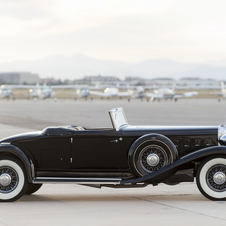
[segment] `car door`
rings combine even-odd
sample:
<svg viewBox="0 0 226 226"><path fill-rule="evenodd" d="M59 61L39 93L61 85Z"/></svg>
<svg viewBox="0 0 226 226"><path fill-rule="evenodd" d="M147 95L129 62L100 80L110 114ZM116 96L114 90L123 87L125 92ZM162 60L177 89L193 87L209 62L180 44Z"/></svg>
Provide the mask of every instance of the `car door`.
<svg viewBox="0 0 226 226"><path fill-rule="evenodd" d="M40 165L42 168L49 169L69 169L71 168L71 164L70 160L71 156L71 140L70 136L59 136L55 137L51 137L47 138L41 140L39 148L40 158Z"/></svg>
<svg viewBox="0 0 226 226"><path fill-rule="evenodd" d="M91 131L87 130L85 131L81 131L75 132L72 138L72 168L75 169L115 169L124 168L126 164L125 158L124 158L122 150L122 146L119 132L113 131L112 130L106 131L93 130Z"/></svg>

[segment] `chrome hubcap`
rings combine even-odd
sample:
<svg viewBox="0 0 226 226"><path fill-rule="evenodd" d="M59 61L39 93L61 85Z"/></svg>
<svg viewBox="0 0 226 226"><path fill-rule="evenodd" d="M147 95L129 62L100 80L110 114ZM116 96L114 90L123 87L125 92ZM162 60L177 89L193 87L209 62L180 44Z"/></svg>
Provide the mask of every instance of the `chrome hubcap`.
<svg viewBox="0 0 226 226"><path fill-rule="evenodd" d="M1 175L0 178L0 184L3 186L8 186L11 182L11 176L9 174L5 173Z"/></svg>
<svg viewBox="0 0 226 226"><path fill-rule="evenodd" d="M218 172L214 174L213 179L215 183L219 185L223 184L226 180L225 174L222 172Z"/></svg>
<svg viewBox="0 0 226 226"><path fill-rule="evenodd" d="M151 153L153 154L149 154L147 158L147 163L151 166L156 166L159 162L159 156L157 154Z"/></svg>

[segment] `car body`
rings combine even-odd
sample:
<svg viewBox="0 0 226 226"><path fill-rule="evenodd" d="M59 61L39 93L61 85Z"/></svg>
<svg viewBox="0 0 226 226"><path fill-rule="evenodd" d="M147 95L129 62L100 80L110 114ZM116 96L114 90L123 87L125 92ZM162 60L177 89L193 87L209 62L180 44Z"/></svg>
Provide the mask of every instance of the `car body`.
<svg viewBox="0 0 226 226"><path fill-rule="evenodd" d="M0 201L15 201L25 194L31 194L38 190L43 183L76 183L100 188L104 186L115 188L140 187L162 183L173 185L183 182L192 182L196 178L199 189L203 195L212 200L226 200L226 130L224 125L216 126L132 126L128 124L123 108L116 108L109 111L110 118L113 126L112 128L86 128L79 126L48 127L40 131L16 135L0 140Z"/></svg>

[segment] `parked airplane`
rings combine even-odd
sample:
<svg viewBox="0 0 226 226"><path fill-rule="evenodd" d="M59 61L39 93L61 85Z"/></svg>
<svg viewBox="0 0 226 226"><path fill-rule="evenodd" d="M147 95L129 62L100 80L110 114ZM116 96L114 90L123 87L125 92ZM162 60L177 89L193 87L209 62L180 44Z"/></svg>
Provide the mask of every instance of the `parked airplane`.
<svg viewBox="0 0 226 226"><path fill-rule="evenodd" d="M5 91L9 96L10 92L11 94L13 89L28 89L28 98L31 98L35 100L40 99L46 99L53 98L55 96L55 92L53 92L51 87L45 85L41 86L38 84L34 85L3 85Z"/></svg>
<svg viewBox="0 0 226 226"><path fill-rule="evenodd" d="M54 89L64 90L68 89L72 90L76 90L76 92L72 92L71 95L73 95L75 100L82 98L83 98L87 100L90 94L89 91L90 88L93 89L97 88L93 86L89 86L85 84L77 84L75 85L52 85L51 88Z"/></svg>
<svg viewBox="0 0 226 226"><path fill-rule="evenodd" d="M133 98L137 98L141 99L142 102L144 97L145 98L146 97L145 88L142 86L137 86L135 87L134 88L134 92L132 96Z"/></svg>
<svg viewBox="0 0 226 226"><path fill-rule="evenodd" d="M121 100L124 96L125 99L126 97L129 102L134 92L133 90L129 89L126 90L128 91L120 92L119 90L117 95Z"/></svg>
<svg viewBox="0 0 226 226"><path fill-rule="evenodd" d="M123 97L127 97L129 102L130 100L130 99L133 93L133 91L129 89L125 92L120 92L118 88L107 88L103 91L105 92L94 91L90 90L89 93L91 95L100 96L103 100L103 98L118 97L121 99Z"/></svg>
<svg viewBox="0 0 226 226"><path fill-rule="evenodd" d="M3 84L0 88L0 92L1 98L10 99L10 98L15 99L14 97L11 89L5 88L5 87Z"/></svg>
<svg viewBox="0 0 226 226"><path fill-rule="evenodd" d="M52 89L58 90L62 90L69 89L77 91L71 95L75 95L75 99L79 98L83 98L88 99L86 98L90 97L92 101L93 95L103 98L119 97L120 99L124 97L128 98L128 102L132 98L141 98L141 102L145 97L149 102L149 98L152 101L164 99L174 99L175 101L179 98L186 97L190 97L194 95L198 95L198 92L186 92L182 94L176 94L174 89L165 88L161 88L154 90L154 93L148 93L145 91L154 87L142 86L137 86L129 87L128 85L123 87L122 86L118 87L110 87L106 88L106 86L102 86L98 85L99 86L77 85L57 85L49 86L45 85L41 86L38 84L36 85L8 85L2 86L1 94L5 96L10 95L12 89L28 89L28 97L35 100L40 99L48 99L53 98L56 100L55 96L56 94ZM128 89L124 92L120 92L119 89ZM104 92L94 91L100 89L104 90ZM4 86L4 91L3 89Z"/></svg>
<svg viewBox="0 0 226 226"><path fill-rule="evenodd" d="M49 86L45 86L47 85L40 86L38 83L35 88L33 88L29 89L29 91L28 96L36 101L38 99L36 98L43 99L50 99L54 97L55 96L55 92L53 92L52 88ZM56 100L56 98L53 99Z"/></svg>
<svg viewBox="0 0 226 226"><path fill-rule="evenodd" d="M221 81L221 92L213 93L216 95L221 96L221 97L226 98L226 92L225 85L223 81ZM221 100L221 99L219 96L218 101L219 103Z"/></svg>
<svg viewBox="0 0 226 226"><path fill-rule="evenodd" d="M174 99L176 102L178 98L187 97L191 97L195 95L198 95L198 92L195 91L191 92L186 92L182 94L177 94L175 93L175 89L173 88L174 89L166 88L161 88L153 91L155 92L153 93L146 93L146 97L150 98L152 102L153 101L157 100L160 101L161 99L165 99L165 100L170 99Z"/></svg>
<svg viewBox="0 0 226 226"><path fill-rule="evenodd" d="M51 85L53 86L41 85L38 84L34 85L4 85L6 90L7 87L8 92L11 92L11 90L16 89L27 89L28 91L28 99L32 98L33 100L37 101L37 99L48 99L52 98L55 100L57 100L56 96L56 92L53 91L53 89L58 90L62 90L71 89L71 90L75 89L77 90L75 94L72 94L76 96L76 98L74 99L81 98L87 98L89 94L89 88L95 89L95 87L94 86L82 85Z"/></svg>
<svg viewBox="0 0 226 226"><path fill-rule="evenodd" d="M87 100L89 96L89 89L87 88L80 88L82 89L77 89L75 93L72 93L73 96L75 96L74 100L75 99L76 100L81 98L85 98L83 99ZM92 98L91 99L92 101Z"/></svg>

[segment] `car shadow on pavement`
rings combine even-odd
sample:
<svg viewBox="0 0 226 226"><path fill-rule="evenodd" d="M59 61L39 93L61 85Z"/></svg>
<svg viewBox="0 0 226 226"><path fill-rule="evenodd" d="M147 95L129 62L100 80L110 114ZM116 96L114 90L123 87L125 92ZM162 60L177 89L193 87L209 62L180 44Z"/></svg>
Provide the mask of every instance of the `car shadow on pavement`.
<svg viewBox="0 0 226 226"><path fill-rule="evenodd" d="M132 202L138 202L142 201L151 202L172 201L181 202L188 202L201 201L201 202L205 201L211 202L200 194L195 194L189 195L191 194L179 195L157 195L127 194L129 195L121 194L105 194L101 195L91 194L78 194L74 195L56 194L50 194L46 195L38 194L34 194L32 195L26 195L22 197L19 201L22 202L98 202Z"/></svg>

